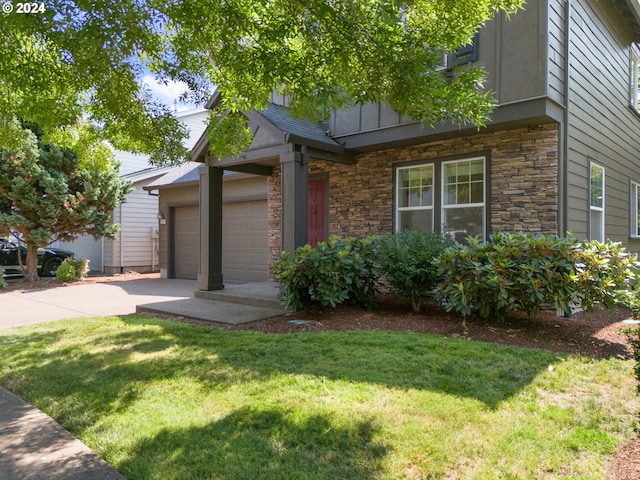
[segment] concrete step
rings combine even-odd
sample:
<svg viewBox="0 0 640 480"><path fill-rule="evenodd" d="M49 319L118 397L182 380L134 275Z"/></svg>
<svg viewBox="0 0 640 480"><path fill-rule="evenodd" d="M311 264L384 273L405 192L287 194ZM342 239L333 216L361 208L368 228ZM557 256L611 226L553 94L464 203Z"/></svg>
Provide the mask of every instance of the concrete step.
<svg viewBox="0 0 640 480"><path fill-rule="evenodd" d="M224 289L210 291L196 290L193 297L210 300L226 302L265 308L275 309L284 311L284 307L280 300L278 293L278 284L273 282L252 282L254 283L232 284L225 285Z"/></svg>

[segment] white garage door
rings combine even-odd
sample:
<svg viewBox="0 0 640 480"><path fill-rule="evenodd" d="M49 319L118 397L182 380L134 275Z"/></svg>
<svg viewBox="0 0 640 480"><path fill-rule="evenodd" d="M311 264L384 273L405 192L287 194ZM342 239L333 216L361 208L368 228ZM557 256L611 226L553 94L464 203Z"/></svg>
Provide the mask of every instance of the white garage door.
<svg viewBox="0 0 640 480"><path fill-rule="evenodd" d="M268 265L267 204L266 200L226 203L223 207L223 277L228 280L257 281L266 281L268 278L267 263Z"/></svg>
<svg viewBox="0 0 640 480"><path fill-rule="evenodd" d="M173 266L173 276L176 278L193 279L197 279L199 256L199 206L195 206L178 207L174 209L173 222L174 220L173 237L173 242L172 246L174 255Z"/></svg>
<svg viewBox="0 0 640 480"><path fill-rule="evenodd" d="M268 251L267 206L266 199L257 201L224 203L223 208L223 280L242 281L266 281L268 277ZM174 224L173 249L174 255L173 274L176 278L197 279L199 256L199 206L175 207L174 214Z"/></svg>

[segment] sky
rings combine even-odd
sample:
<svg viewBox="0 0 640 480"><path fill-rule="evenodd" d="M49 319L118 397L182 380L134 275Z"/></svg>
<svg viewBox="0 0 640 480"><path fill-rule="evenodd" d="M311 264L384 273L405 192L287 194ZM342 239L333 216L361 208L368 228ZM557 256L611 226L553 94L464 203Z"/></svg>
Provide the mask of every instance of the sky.
<svg viewBox="0 0 640 480"><path fill-rule="evenodd" d="M155 98L161 101L167 106L174 107L174 100L179 102L175 105L178 111L184 111L198 107L193 104L188 104L180 103L178 99L183 92L187 90L187 85L182 82L170 82L166 85L160 83L156 81L153 75L147 74L142 77L141 83L145 84Z"/></svg>

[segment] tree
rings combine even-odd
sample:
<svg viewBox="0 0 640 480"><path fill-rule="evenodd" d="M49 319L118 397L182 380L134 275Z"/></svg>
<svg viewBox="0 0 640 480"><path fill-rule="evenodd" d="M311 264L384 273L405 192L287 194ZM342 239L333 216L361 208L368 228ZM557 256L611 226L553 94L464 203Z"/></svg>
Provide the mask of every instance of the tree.
<svg viewBox="0 0 640 480"><path fill-rule="evenodd" d="M188 97L202 103L210 93L210 85L217 85L224 102L213 114L212 134L224 133L239 150L246 136L237 133L244 127L237 113L264 109L272 92L278 89L289 97L293 115L315 119L326 118L331 111L360 103L383 101L430 126L442 121L482 125L488 120L493 104L492 96L481 88L483 73L479 68L464 68L451 74L438 68L443 52L452 52L470 41L474 33L488 20L502 12L509 14L522 7L524 0L259 0L204 0L200 2L131 1L89 2L58 0L45 4L36 15L4 14L0 26L0 113L0 141L3 127L11 118L27 118L38 122L50 132L75 122L80 115L100 126L97 132L120 148L149 153L159 162L179 161L185 154L180 142L186 134L164 106L154 102L137 79L146 68L164 80L181 80L189 85Z"/></svg>
<svg viewBox="0 0 640 480"><path fill-rule="evenodd" d="M0 226L12 229L25 243L27 250L26 264L28 280L37 279L37 250L57 240L71 240L82 234L90 234L97 238L104 236L113 238L120 227L110 222L112 212L130 190L130 182L119 179L118 168L108 145L91 140L90 129L67 130L66 142L74 145L81 151L80 155L67 148L52 144L43 143L32 130L38 133L37 127L21 128L14 125L14 130L20 133L20 145L12 150L4 149L0 152Z"/></svg>

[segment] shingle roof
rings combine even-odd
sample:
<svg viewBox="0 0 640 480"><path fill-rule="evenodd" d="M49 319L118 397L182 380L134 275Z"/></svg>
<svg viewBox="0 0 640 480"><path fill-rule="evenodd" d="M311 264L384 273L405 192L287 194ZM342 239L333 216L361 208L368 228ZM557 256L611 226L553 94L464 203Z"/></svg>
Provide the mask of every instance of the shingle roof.
<svg viewBox="0 0 640 480"><path fill-rule="evenodd" d="M148 190L154 190L164 186L191 183L197 183L199 180L199 174L198 169L204 165L198 162L187 162L173 168L161 177L152 182L143 189Z"/></svg>
<svg viewBox="0 0 640 480"><path fill-rule="evenodd" d="M328 127L319 123L312 123L305 119L300 119L292 117L288 108L270 103L265 111L260 112L261 115L275 126L286 134L289 134L299 138L310 140L335 147L341 145L326 134Z"/></svg>

